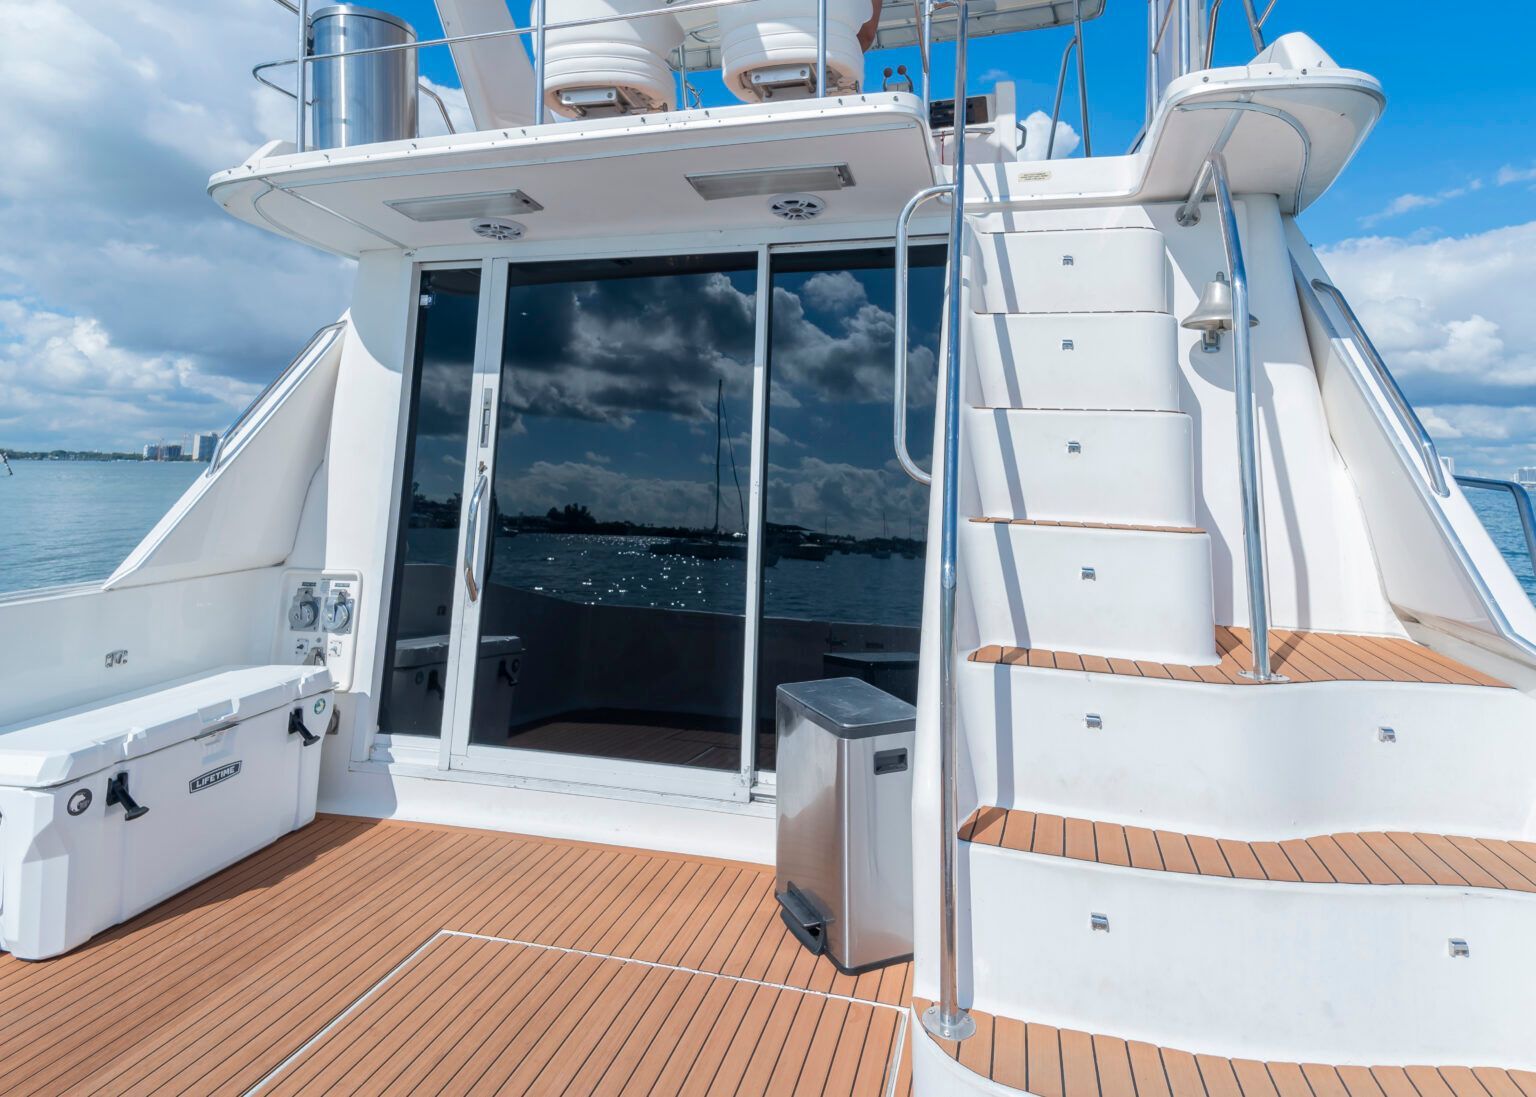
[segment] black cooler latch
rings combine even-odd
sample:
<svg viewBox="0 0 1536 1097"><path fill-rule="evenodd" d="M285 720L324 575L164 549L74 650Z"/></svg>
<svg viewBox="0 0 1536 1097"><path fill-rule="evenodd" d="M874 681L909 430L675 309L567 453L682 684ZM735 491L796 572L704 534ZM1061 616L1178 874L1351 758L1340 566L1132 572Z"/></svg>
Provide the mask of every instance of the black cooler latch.
<svg viewBox="0 0 1536 1097"><path fill-rule="evenodd" d="M296 734L301 737L303 746L307 747L319 742L320 738L310 732L304 722L302 707L295 707L290 714L288 729L290 735Z"/></svg>
<svg viewBox="0 0 1536 1097"><path fill-rule="evenodd" d="M106 797L106 805L120 805L125 808L125 821L136 820L148 813L149 809L136 801L128 792L128 773L120 772L109 778Z"/></svg>

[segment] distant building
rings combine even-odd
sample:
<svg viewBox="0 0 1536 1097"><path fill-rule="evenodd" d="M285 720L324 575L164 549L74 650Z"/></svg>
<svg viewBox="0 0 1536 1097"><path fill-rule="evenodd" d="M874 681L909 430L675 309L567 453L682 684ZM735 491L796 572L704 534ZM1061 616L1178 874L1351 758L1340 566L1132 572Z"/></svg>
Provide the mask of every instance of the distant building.
<svg viewBox="0 0 1536 1097"><path fill-rule="evenodd" d="M183 453L183 448L181 444L177 443L164 443L159 448L159 459L164 461L181 460Z"/></svg>
<svg viewBox="0 0 1536 1097"><path fill-rule="evenodd" d="M159 460L161 457L161 447L159 444L152 443L144 445L142 453L143 459L148 460Z"/></svg>
<svg viewBox="0 0 1536 1097"><path fill-rule="evenodd" d="M1515 481L1524 486L1529 486L1536 487L1536 467L1522 467L1516 470Z"/></svg>
<svg viewBox="0 0 1536 1097"><path fill-rule="evenodd" d="M219 440L219 435L215 432L195 434L193 441L193 459L200 462L207 462L211 461Z"/></svg>

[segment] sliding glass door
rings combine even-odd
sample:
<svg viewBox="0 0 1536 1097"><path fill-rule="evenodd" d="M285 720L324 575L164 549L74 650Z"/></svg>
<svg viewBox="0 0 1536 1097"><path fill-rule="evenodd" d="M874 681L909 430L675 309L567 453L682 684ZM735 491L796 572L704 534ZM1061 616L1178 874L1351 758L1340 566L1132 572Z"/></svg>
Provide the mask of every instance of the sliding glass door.
<svg viewBox="0 0 1536 1097"><path fill-rule="evenodd" d="M774 769L774 692L781 683L836 676L857 676L910 701L915 697L928 493L902 475L892 456L890 427L894 286L889 246L525 263L422 272L390 613L378 725L390 737L423 737L439 768L744 800L755 773ZM913 248L909 441L918 461L928 461L942 296L943 248Z"/></svg>

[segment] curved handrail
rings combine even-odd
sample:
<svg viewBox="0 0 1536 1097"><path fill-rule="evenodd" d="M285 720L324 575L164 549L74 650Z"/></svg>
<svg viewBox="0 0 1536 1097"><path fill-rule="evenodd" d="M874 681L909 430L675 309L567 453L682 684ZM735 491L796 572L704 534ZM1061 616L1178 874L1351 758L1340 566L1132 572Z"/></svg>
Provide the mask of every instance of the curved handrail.
<svg viewBox="0 0 1536 1097"><path fill-rule="evenodd" d="M1448 497L1450 493L1436 445L1404 394L1343 293L1337 287L1323 279L1317 278L1309 282L1313 288L1328 295L1335 303L1383 389L1391 402L1401 424L1417 445L1427 478L1438 496Z"/></svg>
<svg viewBox="0 0 1536 1097"><path fill-rule="evenodd" d="M907 331L909 319L909 243L910 220L920 206L930 199L955 192L955 184L941 184L922 189L910 199L898 217L895 241L895 297L894 314L895 336L893 394L893 434L895 451L901 468L913 480L926 486L931 484L933 478L910 457L906 441L906 424L908 376L908 354Z"/></svg>
<svg viewBox="0 0 1536 1097"><path fill-rule="evenodd" d="M1467 475L1455 475L1455 479L1459 486L1481 489L1507 491L1513 499L1523 528L1528 554L1536 568L1536 513L1533 508L1529 493L1523 486L1511 481Z"/></svg>
<svg viewBox="0 0 1536 1097"><path fill-rule="evenodd" d="M466 590L471 602L478 601L480 594L480 586L476 574L476 567L479 555L480 519L482 502L488 483L488 475L482 462L480 473L469 502L462 564Z"/></svg>
<svg viewBox="0 0 1536 1097"><path fill-rule="evenodd" d="M253 415L285 381L312 368L329 349L347 325L346 320L339 320L317 330L297 356L275 377L260 392L246 407L220 437L204 475L210 477L220 468L225 458L228 444Z"/></svg>

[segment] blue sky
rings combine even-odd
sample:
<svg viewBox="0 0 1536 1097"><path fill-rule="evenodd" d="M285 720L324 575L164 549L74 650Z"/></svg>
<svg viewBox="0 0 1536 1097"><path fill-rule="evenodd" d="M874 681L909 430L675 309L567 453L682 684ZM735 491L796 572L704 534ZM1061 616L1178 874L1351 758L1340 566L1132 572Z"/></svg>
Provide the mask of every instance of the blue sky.
<svg viewBox="0 0 1536 1097"><path fill-rule="evenodd" d="M292 19L269 0L223 0L212 6L165 0L106 6L97 0L0 0L8 21L0 58L8 83L0 120L10 139L0 182L0 447L127 448L225 424L313 331L344 309L351 289L351 266L233 222L202 191L209 173L241 161L264 140L292 131L288 102L250 82L252 64L292 53ZM1432 430L1463 471L1503 474L1536 461L1536 312L1526 300L1536 275L1536 89L1528 54L1536 17L1526 3L1473 9L1480 18L1452 19L1427 5L1278 0L1269 33L1306 29L1342 65L1378 75L1390 95L1387 116L1341 181L1301 222L1355 303ZM1139 0L1109 0L1107 16L1089 25L1087 39L1096 152L1122 152L1142 121L1144 9ZM972 49L973 92L1003 77L1015 80L1023 108L1049 108L1065 29L975 42ZM1251 57L1238 0L1227 0L1217 63L1240 64ZM431 0L378 0L429 36L440 32ZM455 84L447 50L426 51L423 73L441 84ZM949 49L936 54L935 86L950 85ZM909 51L871 59L871 69L913 59ZM700 81L708 100L725 101L717 79ZM1077 118L1069 92L1065 118Z"/></svg>

